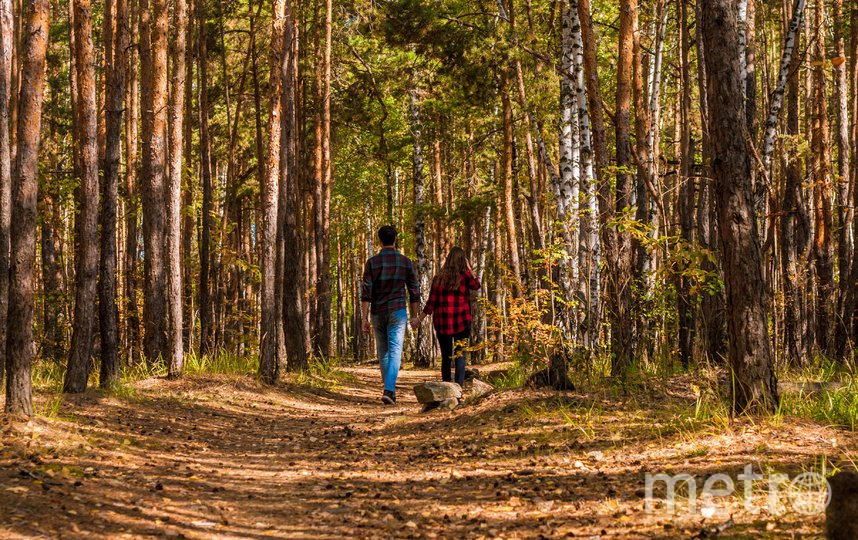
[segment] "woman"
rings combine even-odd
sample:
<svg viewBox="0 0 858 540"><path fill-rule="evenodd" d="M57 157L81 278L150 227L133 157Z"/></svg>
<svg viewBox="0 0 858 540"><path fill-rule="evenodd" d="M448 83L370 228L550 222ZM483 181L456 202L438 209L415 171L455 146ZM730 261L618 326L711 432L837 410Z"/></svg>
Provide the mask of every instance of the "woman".
<svg viewBox="0 0 858 540"><path fill-rule="evenodd" d="M465 349L468 343L472 318L470 304L470 291L477 291L480 287L479 280L474 276L464 250L458 246L451 249L442 270L434 277L428 299L417 325L423 322L426 316L431 314L437 338L442 354L442 381L452 381L451 374L452 361L455 357L455 380L461 387L464 383L465 371Z"/></svg>

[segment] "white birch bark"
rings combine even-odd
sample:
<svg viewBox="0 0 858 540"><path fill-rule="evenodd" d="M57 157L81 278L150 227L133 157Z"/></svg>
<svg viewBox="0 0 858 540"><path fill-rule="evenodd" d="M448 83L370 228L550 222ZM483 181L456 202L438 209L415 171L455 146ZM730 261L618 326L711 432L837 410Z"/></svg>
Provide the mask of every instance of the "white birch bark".
<svg viewBox="0 0 858 540"><path fill-rule="evenodd" d="M787 80L789 75L789 67L795 50L795 46L800 36L799 31L802 25L807 0L795 0L793 11L787 32L784 47L782 54L777 82L772 96L765 126L763 141L763 154L762 159L766 178L770 177L773 152L778 119L783 104ZM764 193L762 199L757 192L757 210L759 211L761 203L765 201ZM764 182L759 182L758 186L765 187Z"/></svg>

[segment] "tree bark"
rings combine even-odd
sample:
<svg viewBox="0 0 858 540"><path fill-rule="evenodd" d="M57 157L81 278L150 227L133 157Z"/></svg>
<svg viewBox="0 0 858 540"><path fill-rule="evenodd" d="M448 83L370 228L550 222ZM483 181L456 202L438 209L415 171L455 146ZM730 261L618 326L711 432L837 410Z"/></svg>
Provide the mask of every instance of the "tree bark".
<svg viewBox="0 0 858 540"><path fill-rule="evenodd" d="M508 89L508 74L504 74L501 91L501 96L503 112L503 139L504 143L503 152L503 190L501 203L504 211L510 268L513 274L514 282L518 283L522 276L519 255L517 228L514 207L513 180L513 154L514 150L512 112Z"/></svg>
<svg viewBox="0 0 858 540"><path fill-rule="evenodd" d="M282 265L278 264L277 232L280 153L282 74L277 68L270 71L269 91L268 146L265 163L264 179L261 185L262 209L261 256L261 291L260 300L261 317L260 360L259 375L265 383L272 384L277 380L280 366L285 354L283 350L282 307ZM282 66L283 36L285 21L285 0L275 0L273 5L270 56L270 66Z"/></svg>
<svg viewBox="0 0 858 540"><path fill-rule="evenodd" d="M837 259L839 286L837 297L837 308L834 333L835 347L834 353L836 358L843 359L847 353L847 344L848 330L846 322L848 318L845 312L848 294L850 258L854 248L851 232L852 210L849 198L851 183L849 160L850 147L849 134L849 89L847 81L847 74L844 24L834 24L836 57L833 61L834 69L834 94L836 127L837 173L835 196L836 204ZM843 0L834 0L832 21L843 21Z"/></svg>
<svg viewBox="0 0 858 540"><path fill-rule="evenodd" d="M167 68L167 42L168 12L166 0L144 0L145 7L141 19L143 39L141 50L141 59L144 67L141 90L143 123L143 228L145 255L144 264L144 303L143 310L144 332L144 353L149 363L168 359L168 348L166 326L166 274L164 252L166 225L164 200L166 196L165 182L167 173L167 121L168 99Z"/></svg>
<svg viewBox="0 0 858 540"><path fill-rule="evenodd" d="M73 393L83 392L86 388L96 326L95 312L92 308L92 302L96 298L99 260L98 231L99 191L96 88L94 64L91 5L90 0L74 0L74 17L75 53L78 96L75 121L78 126L81 167L80 185L77 192L79 198L76 218L75 297L73 332L64 384L64 392Z"/></svg>
<svg viewBox="0 0 858 540"><path fill-rule="evenodd" d="M13 8L11 0L0 0L0 385L4 380L6 357L6 340L9 286L11 206L11 193L12 173L10 125L10 101L12 90L12 77L13 19Z"/></svg>
<svg viewBox="0 0 858 540"><path fill-rule="evenodd" d="M331 113L330 91L331 81L331 43L332 21L332 0L323 0L325 8L324 21L320 23L324 32L324 42L319 35L320 60L319 73L317 80L318 87L319 127L317 133L321 139L317 143L319 147L320 168L314 193L315 201L315 231L317 276L316 289L317 306L314 337L315 341L313 349L323 358L329 358L331 349L331 328L332 290L329 235L330 231L331 161L330 135Z"/></svg>
<svg viewBox="0 0 858 540"><path fill-rule="evenodd" d="M281 72L282 79L281 86L282 98L280 168L280 181L284 251L283 292L283 319L288 371L304 371L308 368L307 345L300 280L295 279L294 273L286 274L285 269L295 269L300 267L301 254L298 227L299 220L298 149L299 127L297 121L296 87L298 59L296 54L298 22L290 0L286 0L286 5Z"/></svg>
<svg viewBox="0 0 858 540"><path fill-rule="evenodd" d="M413 200L415 220L414 229L414 238L418 277L422 295L428 295L429 285L429 263L426 252L425 223L424 211L425 197L425 184L422 136L422 127L417 99L417 88L412 88L410 92L410 127L413 140L412 166L413 176ZM413 360L415 367L429 367L431 359L431 331L422 324L418 329Z"/></svg>
<svg viewBox="0 0 858 540"><path fill-rule="evenodd" d="M12 208L10 260L9 305L6 350L6 413L33 415L32 397L31 366L34 353L33 326L35 275L35 244L41 111L45 78L45 64L50 22L50 4L48 0L29 0L26 7L24 37L22 50L21 85L18 101L15 163L12 175Z"/></svg>
<svg viewBox="0 0 858 540"><path fill-rule="evenodd" d="M678 31L680 58L680 149L678 212L680 229L680 238L689 246L693 246L695 185L691 173L691 168L694 158L691 141L691 88L689 54L690 50L688 12L688 0L677 0L677 9L679 16ZM695 333L695 321L689 281L684 272L686 268L683 264L679 269L677 296L677 314L680 363L686 367L692 362L693 344Z"/></svg>
<svg viewBox="0 0 858 540"><path fill-rule="evenodd" d="M784 293L784 321L783 326L784 346L784 356L787 364L795 367L805 365L810 359L812 336L808 322L808 292L805 286L808 282L807 269L810 253L810 219L807 214L800 155L794 152L785 159L785 175L780 212L781 279ZM794 137L800 133L799 102L800 94L798 70L801 55L793 55L788 71L793 74L788 80L786 99L787 116L786 134Z"/></svg>
<svg viewBox="0 0 858 540"><path fill-rule="evenodd" d="M732 408L735 413L748 413L777 410L778 405L777 382L773 366L767 329L767 302L762 270L762 259L753 208L750 155L747 138L734 135L735 127L744 123L745 115L739 57L740 53L736 13L730 0L702 0L702 29L706 50L706 68L708 83L710 134L712 145L712 174L715 181L715 194L728 306L729 359L732 372Z"/></svg>
<svg viewBox="0 0 858 540"><path fill-rule="evenodd" d="M811 81L811 168L810 172L813 183L814 230L814 266L816 274L816 307L814 311L816 344L819 351L832 359L834 353L832 320L835 314L835 298L833 260L834 256L832 232L833 222L831 203L831 181L827 88L825 66L824 0L816 0L814 10Z"/></svg>
<svg viewBox="0 0 858 540"><path fill-rule="evenodd" d="M117 295L117 274L116 216L117 210L123 110L129 40L128 27L124 20L128 13L127 0L108 0L105 5L105 17L110 17L110 21L105 23L105 42L106 113L105 156L102 167L101 204L100 220L101 230L101 242L99 272L99 320L101 341L99 383L101 388L109 388L119 381L119 337Z"/></svg>
<svg viewBox="0 0 858 540"><path fill-rule="evenodd" d="M197 41L198 51L198 75L199 79L198 92L199 126L200 134L199 153L201 162L200 171L202 190L201 220L199 253L200 263L199 292L200 320L200 349L202 354L207 355L214 351L214 316L212 302L212 270L211 266L213 194L211 164L211 146L209 130L208 61L206 0L196 0L196 13L198 29Z"/></svg>
<svg viewBox="0 0 858 540"><path fill-rule="evenodd" d="M619 57L617 69L616 102L616 162L617 166L616 185L612 213L613 219L630 219L633 184L631 172L632 158L630 114L631 85L634 50L634 29L637 23L638 5L637 0L623 0L620 7ZM615 235L613 261L609 259L608 305L611 333L612 375L624 378L634 361L635 349L632 319L632 286L634 253L632 249L630 234L617 231Z"/></svg>
<svg viewBox="0 0 858 540"><path fill-rule="evenodd" d="M125 142L126 165L125 176L125 252L124 297L126 325L126 334L125 343L128 350L127 361L132 365L138 365L141 360L142 348L140 338L140 322L137 295L137 275L139 258L138 247L139 200L138 183L139 160L138 155L138 120L139 112L138 89L139 85L138 68L138 47L130 47L123 59L126 64L128 83L125 89ZM138 27L138 18L137 1L131 0L130 13L118 14L119 24L126 26L126 34L130 37L130 30Z"/></svg>
<svg viewBox="0 0 858 540"><path fill-rule="evenodd" d="M764 168L765 177L771 177L771 165L779 114L783 104L787 81L791 73L790 68L794 54L795 48L800 36L799 31L801 27L807 0L795 0L790 22L786 32L786 36L779 69L777 82L771 98L764 131L762 159ZM756 199L758 212L765 199L763 193L756 193Z"/></svg>
<svg viewBox="0 0 858 540"><path fill-rule="evenodd" d="M187 75L186 64L186 47L188 12L186 0L174 0L172 20L172 28L174 32L171 55L172 59L172 76L169 109L169 172L166 193L166 212L165 251L167 268L166 315L167 345L165 361L168 367L168 377L177 379L182 373L184 360L183 337L183 312L181 244L181 221L183 158L183 143L185 115L185 79Z"/></svg>

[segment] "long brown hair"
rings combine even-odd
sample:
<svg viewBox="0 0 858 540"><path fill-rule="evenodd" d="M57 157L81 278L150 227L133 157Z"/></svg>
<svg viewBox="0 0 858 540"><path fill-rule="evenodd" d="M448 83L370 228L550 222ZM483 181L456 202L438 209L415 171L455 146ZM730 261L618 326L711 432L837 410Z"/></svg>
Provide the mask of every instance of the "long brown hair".
<svg viewBox="0 0 858 540"><path fill-rule="evenodd" d="M443 266L440 271L433 280L433 284L438 286L445 290L452 290L456 289L460 286L464 272L467 268L467 260L465 252L461 247L453 247L450 251Z"/></svg>

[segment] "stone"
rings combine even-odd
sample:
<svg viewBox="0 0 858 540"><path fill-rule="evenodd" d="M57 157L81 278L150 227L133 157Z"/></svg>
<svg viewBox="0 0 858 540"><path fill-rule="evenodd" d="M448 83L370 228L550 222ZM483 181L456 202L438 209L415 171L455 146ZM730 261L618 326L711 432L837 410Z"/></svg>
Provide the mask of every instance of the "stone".
<svg viewBox="0 0 858 540"><path fill-rule="evenodd" d="M451 411L455 409L459 404L459 400L456 398L449 398L440 402L439 408Z"/></svg>
<svg viewBox="0 0 858 540"><path fill-rule="evenodd" d="M494 387L491 385L478 379L474 379L470 382L466 381L465 388L463 392L464 398L469 401L475 400L484 396L494 391Z"/></svg>
<svg viewBox="0 0 858 540"><path fill-rule="evenodd" d="M457 400L462 397L462 389L458 384L450 382L429 381L415 385L413 389L419 403L424 403L441 402L447 399L454 398Z"/></svg>

